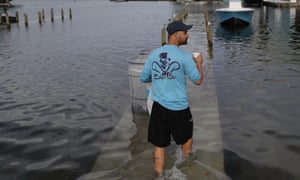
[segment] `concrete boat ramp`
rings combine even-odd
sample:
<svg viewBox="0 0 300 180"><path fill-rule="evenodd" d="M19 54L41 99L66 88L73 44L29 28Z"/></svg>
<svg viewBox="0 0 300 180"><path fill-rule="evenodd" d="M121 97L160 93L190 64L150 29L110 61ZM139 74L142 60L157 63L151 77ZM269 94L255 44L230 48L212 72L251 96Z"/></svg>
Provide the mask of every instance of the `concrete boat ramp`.
<svg viewBox="0 0 300 180"><path fill-rule="evenodd" d="M124 112L122 117L114 129L108 141L103 147L97 159L91 172L81 176L77 180L141 180L139 179L148 180L158 179L171 180L227 180L231 179L224 173L224 163L221 124L219 118L218 101L215 88L211 60L206 54L203 55L204 59L203 65L205 80L201 86L195 86L192 82L187 81L189 100L194 122L193 149L193 154L187 159L182 159L180 147L173 142L170 146L166 148L166 162L164 176L156 179L153 167L153 146L147 142L147 133L149 117L148 113L144 111L136 111L136 109L145 109L147 106L147 100L139 97L146 95L146 90L149 85L140 83L139 76L135 73L138 73L143 65L141 60L146 60L147 54L141 52L138 61L129 61L129 75L131 103ZM189 52L206 51L204 47L199 47L198 39L190 37L189 45L182 47ZM204 34L206 34L204 27L201 26ZM135 92L139 89L143 93ZM135 108L138 104L142 108Z"/></svg>
<svg viewBox="0 0 300 180"><path fill-rule="evenodd" d="M182 162L180 149L177 145L171 144L166 150L166 171L161 179L170 180L226 180L231 178L225 176L223 164L223 151L221 127L218 112L218 104L213 79L213 74L210 68L209 60L206 60L204 65L205 83L199 87L188 82L188 92L190 101L190 105L194 121L194 139L193 156L188 160ZM152 157L153 149L152 145L147 142L147 135L148 121L149 117L147 113L133 113L130 104L125 111L119 123L113 131L109 140L102 149L102 151L97 159L91 172L78 178L78 180L111 180L116 179L129 180L151 180L155 179L153 168L153 161Z"/></svg>
<svg viewBox="0 0 300 180"><path fill-rule="evenodd" d="M211 84L207 84L200 88L191 87L195 85L189 85L189 91L198 91L197 96L193 96L193 101L191 104L191 109L194 119L194 155L191 161L181 162L180 148L172 143L166 150L166 170L163 179L170 180L200 180L225 180L230 179L224 174L222 136L218 114L217 104L214 88ZM79 180L113 180L111 179L133 180L137 179L150 180L155 179L153 168L152 152L153 148L147 141L148 114L133 114L130 105L124 113L122 118L112 133L110 138L103 148L91 172L80 177Z"/></svg>

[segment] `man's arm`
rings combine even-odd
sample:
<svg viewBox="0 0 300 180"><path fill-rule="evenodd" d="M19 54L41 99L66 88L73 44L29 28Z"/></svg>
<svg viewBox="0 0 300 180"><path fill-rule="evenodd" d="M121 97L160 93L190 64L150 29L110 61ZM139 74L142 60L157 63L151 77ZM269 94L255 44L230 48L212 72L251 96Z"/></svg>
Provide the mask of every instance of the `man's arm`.
<svg viewBox="0 0 300 180"><path fill-rule="evenodd" d="M194 84L199 85L201 85L203 81L204 76L203 75L203 71L202 67L203 59L201 52L197 57L193 57L193 61L194 60L196 64L196 68L197 68L200 75L199 81L198 79L195 83L194 81Z"/></svg>

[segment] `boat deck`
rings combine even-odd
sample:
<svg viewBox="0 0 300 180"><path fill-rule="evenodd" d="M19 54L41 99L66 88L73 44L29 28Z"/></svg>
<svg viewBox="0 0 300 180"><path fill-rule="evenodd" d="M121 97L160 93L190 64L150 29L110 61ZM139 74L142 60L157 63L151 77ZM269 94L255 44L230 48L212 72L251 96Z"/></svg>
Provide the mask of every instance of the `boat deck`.
<svg viewBox="0 0 300 180"><path fill-rule="evenodd" d="M249 8L219 8L221 9L216 9L216 11L228 12L229 13L238 12L242 12L255 11L255 9Z"/></svg>

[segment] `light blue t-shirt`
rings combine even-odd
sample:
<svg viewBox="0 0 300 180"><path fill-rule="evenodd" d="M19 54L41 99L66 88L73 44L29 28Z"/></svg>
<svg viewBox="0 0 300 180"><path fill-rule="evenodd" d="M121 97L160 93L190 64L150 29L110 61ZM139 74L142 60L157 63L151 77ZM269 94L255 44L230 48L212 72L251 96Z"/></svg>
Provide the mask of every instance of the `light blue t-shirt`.
<svg viewBox="0 0 300 180"><path fill-rule="evenodd" d="M152 82L152 99L160 104L166 108L172 110L181 110L185 109L189 106L188 101L186 89L186 74L193 83L200 79L200 75L196 67L196 65L191 55L174 45L165 45L161 47L154 50L149 54L146 62L143 68L141 75L141 82L147 83L148 82Z"/></svg>

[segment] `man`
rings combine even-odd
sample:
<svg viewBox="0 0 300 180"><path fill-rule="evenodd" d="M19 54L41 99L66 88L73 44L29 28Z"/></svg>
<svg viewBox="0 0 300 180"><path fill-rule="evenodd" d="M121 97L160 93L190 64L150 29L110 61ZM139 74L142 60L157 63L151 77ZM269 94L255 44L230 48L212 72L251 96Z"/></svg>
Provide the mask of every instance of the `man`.
<svg viewBox="0 0 300 180"><path fill-rule="evenodd" d="M201 54L196 57L192 57L192 55L180 49L179 46L186 44L189 36L187 32L193 26L184 24L182 21L173 21L167 26L168 38L168 43L165 45L154 50L149 54L141 75L141 81L145 83L152 82L152 98L154 102L151 113L148 131L148 141L154 145L154 168L157 176L161 175L163 171L165 163L165 147L170 146L171 134L176 144L181 145L182 154L186 157L192 152L192 146L193 122L191 113L189 107L186 88L186 75L195 85L201 85L203 80L202 64L203 60Z"/></svg>

